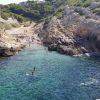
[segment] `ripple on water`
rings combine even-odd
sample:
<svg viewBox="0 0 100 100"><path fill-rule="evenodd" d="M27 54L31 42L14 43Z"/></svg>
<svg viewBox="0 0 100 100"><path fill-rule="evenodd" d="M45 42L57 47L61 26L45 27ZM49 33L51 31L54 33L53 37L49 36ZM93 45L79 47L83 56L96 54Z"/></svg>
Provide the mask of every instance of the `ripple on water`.
<svg viewBox="0 0 100 100"><path fill-rule="evenodd" d="M59 53L53 52L48 52L44 47L38 46L33 46L35 47L28 48L22 51L18 54L14 56L4 60L0 61L0 100L95 100L96 98L100 98L100 59L90 58L85 58L79 57L81 58L76 58L58 54ZM34 67L36 67L36 70L33 77L31 74L31 72Z"/></svg>

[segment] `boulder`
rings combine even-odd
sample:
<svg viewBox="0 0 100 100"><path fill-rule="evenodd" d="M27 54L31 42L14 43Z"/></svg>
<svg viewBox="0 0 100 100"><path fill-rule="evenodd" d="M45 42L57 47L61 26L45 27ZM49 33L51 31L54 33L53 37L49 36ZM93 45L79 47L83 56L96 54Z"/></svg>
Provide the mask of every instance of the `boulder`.
<svg viewBox="0 0 100 100"><path fill-rule="evenodd" d="M73 55L74 55L76 51L74 51L74 49L70 47L62 45L60 45L57 47L57 51L60 53L72 56Z"/></svg>
<svg viewBox="0 0 100 100"><path fill-rule="evenodd" d="M57 49L57 44L52 44L48 46L48 50L51 51L56 51Z"/></svg>

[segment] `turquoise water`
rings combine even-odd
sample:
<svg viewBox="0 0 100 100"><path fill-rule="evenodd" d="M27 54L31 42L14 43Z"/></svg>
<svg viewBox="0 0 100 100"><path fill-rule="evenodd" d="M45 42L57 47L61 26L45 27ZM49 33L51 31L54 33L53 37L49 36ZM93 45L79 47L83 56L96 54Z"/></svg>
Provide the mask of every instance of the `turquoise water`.
<svg viewBox="0 0 100 100"><path fill-rule="evenodd" d="M37 46L33 46L35 47L28 48L22 51L16 55L12 57L6 59L0 60L0 100L95 100L99 98L100 98L100 59L91 58L76 58L58 54L59 53L53 52L48 52L45 47ZM34 67L35 66L36 70L33 77L31 74L31 71Z"/></svg>

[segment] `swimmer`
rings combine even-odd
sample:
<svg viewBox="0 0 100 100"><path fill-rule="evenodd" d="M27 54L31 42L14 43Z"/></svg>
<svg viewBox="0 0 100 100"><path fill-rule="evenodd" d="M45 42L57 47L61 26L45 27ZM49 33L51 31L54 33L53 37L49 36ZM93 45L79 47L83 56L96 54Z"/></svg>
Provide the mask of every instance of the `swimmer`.
<svg viewBox="0 0 100 100"><path fill-rule="evenodd" d="M35 69L35 68L34 66L32 73L32 75L34 75Z"/></svg>

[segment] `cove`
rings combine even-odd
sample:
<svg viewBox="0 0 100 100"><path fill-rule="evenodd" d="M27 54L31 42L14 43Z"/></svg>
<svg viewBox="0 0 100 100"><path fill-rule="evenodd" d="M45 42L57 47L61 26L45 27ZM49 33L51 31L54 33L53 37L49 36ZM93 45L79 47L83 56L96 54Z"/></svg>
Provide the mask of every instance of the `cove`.
<svg viewBox="0 0 100 100"><path fill-rule="evenodd" d="M0 60L0 100L95 100L99 98L100 98L100 59L92 58L85 58L81 57L79 58L62 55L55 52L49 52L45 47L41 46L34 45L33 47L27 48L14 56L11 57L6 59ZM34 67L36 68L34 75L34 78L31 74L31 72Z"/></svg>

